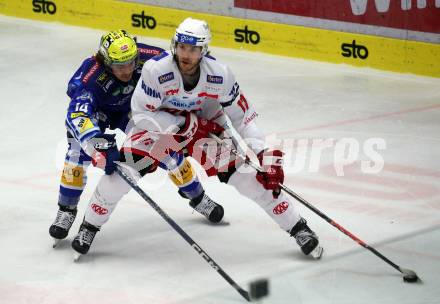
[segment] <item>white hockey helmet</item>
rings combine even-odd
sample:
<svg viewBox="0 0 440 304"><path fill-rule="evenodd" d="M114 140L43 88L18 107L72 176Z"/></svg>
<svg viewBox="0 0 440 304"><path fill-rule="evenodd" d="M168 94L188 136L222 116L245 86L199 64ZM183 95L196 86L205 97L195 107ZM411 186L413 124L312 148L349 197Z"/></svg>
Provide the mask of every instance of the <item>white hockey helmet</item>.
<svg viewBox="0 0 440 304"><path fill-rule="evenodd" d="M172 37L171 50L174 55L176 52L176 47L177 43L189 44L202 47L202 56L206 55L208 51L208 45L211 40L211 35L209 27L206 21L195 19L189 17L184 20L178 27L173 38Z"/></svg>

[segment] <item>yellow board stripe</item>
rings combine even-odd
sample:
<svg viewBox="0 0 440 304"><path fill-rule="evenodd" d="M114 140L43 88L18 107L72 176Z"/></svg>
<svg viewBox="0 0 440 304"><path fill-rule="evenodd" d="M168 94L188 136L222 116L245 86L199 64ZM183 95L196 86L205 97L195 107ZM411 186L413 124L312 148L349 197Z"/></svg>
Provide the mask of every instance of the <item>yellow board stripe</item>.
<svg viewBox="0 0 440 304"><path fill-rule="evenodd" d="M367 67L403 73L411 73L436 77L440 77L440 44L403 40L367 35L348 33L252 20L248 20L145 5L141 4L108 0L32 0L0 0L0 14L45 21L55 21L68 24L107 30L121 28L138 35L171 39L175 29L182 20L188 16L206 20L210 25L213 36L212 45L237 49L243 49L247 50L334 63L343 63L361 67ZM367 51L369 56L364 58Z"/></svg>

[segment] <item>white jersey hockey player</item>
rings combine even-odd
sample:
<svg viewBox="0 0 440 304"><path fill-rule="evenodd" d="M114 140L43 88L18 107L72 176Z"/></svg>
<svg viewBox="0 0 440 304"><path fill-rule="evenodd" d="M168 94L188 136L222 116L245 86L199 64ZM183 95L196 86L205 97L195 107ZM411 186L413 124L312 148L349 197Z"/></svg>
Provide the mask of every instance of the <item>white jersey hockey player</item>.
<svg viewBox="0 0 440 304"><path fill-rule="evenodd" d="M134 126L123 146L123 151L132 155L141 155L148 160L147 165L154 166L171 157L178 160L189 155L196 159L204 168L209 176L217 175L220 181L234 187L243 195L258 203L278 225L296 239L304 254L309 255L312 251L319 256L322 252L317 236L308 226L288 197L280 191L279 185L284 179L282 164L283 152L266 148L263 134L255 123L257 113L241 92L240 88L229 68L215 60L208 52L208 45L211 39L209 27L205 21L187 18L178 27L172 41L171 53L165 52L145 63L131 102ZM210 133L225 137L230 133L227 118L258 158L264 170L258 173L240 169L242 162L231 157L227 150L215 148L215 152L211 154ZM99 194L94 196L93 204L114 206L130 188L118 175L114 174L112 182L107 185L101 182L98 186ZM98 227L108 219L110 212L104 215L94 214L87 215L89 223ZM180 180L185 181L185 170L180 170ZM129 166L124 165L127 169L136 167L133 163ZM139 175L132 173L136 179Z"/></svg>

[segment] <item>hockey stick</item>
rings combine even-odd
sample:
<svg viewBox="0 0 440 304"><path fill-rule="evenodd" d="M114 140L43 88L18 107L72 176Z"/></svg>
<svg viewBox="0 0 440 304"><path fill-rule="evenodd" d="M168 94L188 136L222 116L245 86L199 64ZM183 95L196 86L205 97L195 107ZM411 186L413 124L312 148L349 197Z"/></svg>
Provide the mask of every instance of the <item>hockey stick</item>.
<svg viewBox="0 0 440 304"><path fill-rule="evenodd" d="M286 186L280 183L279 185L281 189L294 198L323 219L356 242L361 246L367 249L397 270L403 275L403 280L406 282L417 282L419 278L416 273L412 270L403 268L399 266L390 260L374 248L363 241L342 226L326 215L303 198L299 195ZM242 159L245 163L253 168L258 172L263 172L262 168L258 165L253 162L247 157L245 156L232 146L228 146L233 154ZM217 136L212 133L210 136L220 144L224 141Z"/></svg>
<svg viewBox="0 0 440 304"><path fill-rule="evenodd" d="M202 256L205 261L227 281L240 295L250 302L251 300L249 292L240 287L202 248L172 219L143 191L131 177L122 170L120 166L116 166L116 172L154 209L171 227L178 232L181 237L186 240L197 253Z"/></svg>

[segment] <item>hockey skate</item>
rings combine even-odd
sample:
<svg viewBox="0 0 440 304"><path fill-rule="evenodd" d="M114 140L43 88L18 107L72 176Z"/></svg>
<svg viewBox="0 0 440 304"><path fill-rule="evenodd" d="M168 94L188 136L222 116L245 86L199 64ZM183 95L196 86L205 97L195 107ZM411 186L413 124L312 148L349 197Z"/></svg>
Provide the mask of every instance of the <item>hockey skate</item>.
<svg viewBox="0 0 440 304"><path fill-rule="evenodd" d="M94 238L96 234L99 230L99 228L92 225L84 221L83 222L80 227L78 234L77 234L72 242L72 247L75 251L74 258L75 261L77 261L81 255L86 254L89 250Z"/></svg>
<svg viewBox="0 0 440 304"><path fill-rule="evenodd" d="M62 239L66 238L71 227L76 217L77 211L76 207L72 209L66 206L59 205L59 209L55 220L49 229L49 234L54 240L53 248L55 248Z"/></svg>
<svg viewBox="0 0 440 304"><path fill-rule="evenodd" d="M213 223L217 223L221 221L223 217L224 213L223 207L215 202L204 192L196 198L190 200L190 206L195 210L206 217L209 221Z"/></svg>
<svg viewBox="0 0 440 304"><path fill-rule="evenodd" d="M291 229L290 234L293 238L294 237L297 243L300 247L302 251L306 256L310 254L313 258L318 259L322 256L323 248L319 244L318 238L314 232L309 228L305 219L301 218L295 226Z"/></svg>

